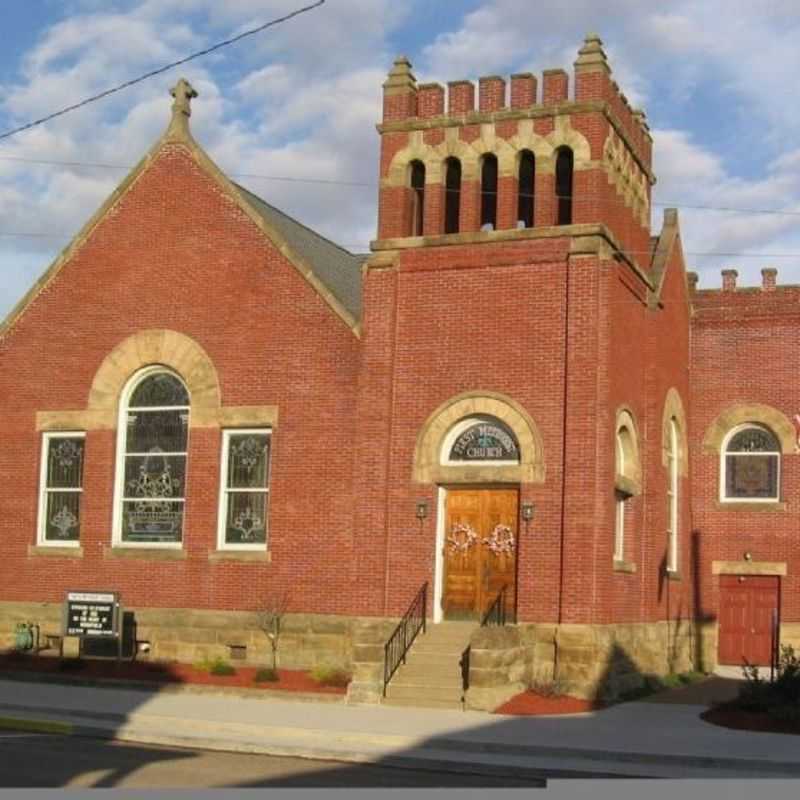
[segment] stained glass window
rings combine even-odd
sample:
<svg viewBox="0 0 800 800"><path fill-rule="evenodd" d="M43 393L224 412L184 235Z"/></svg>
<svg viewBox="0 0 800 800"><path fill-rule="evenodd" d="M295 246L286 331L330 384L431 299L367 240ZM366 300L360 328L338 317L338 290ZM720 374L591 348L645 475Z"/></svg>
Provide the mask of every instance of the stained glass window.
<svg viewBox="0 0 800 800"><path fill-rule="evenodd" d="M724 478L723 482L724 500L779 500L779 483L780 449L779 442L771 431L757 426L749 426L733 434L726 447L724 454Z"/></svg>
<svg viewBox="0 0 800 800"><path fill-rule="evenodd" d="M457 435L450 449L449 456L450 461L468 462L481 461L504 461L519 462L519 446L511 429L499 420L492 418L478 419Z"/></svg>
<svg viewBox="0 0 800 800"><path fill-rule="evenodd" d="M271 437L269 429L255 430L230 430L224 432L223 446L221 511L220 516L220 546L238 549L264 549L267 543L270 452Z"/></svg>
<svg viewBox="0 0 800 800"><path fill-rule="evenodd" d="M81 502L84 454L84 433L52 433L45 435L42 470L42 493L40 501L40 542L44 544L77 544L80 538Z"/></svg>
<svg viewBox="0 0 800 800"><path fill-rule="evenodd" d="M124 459L122 479L121 539L123 543L181 543L182 537L185 496L189 417L189 397L185 386L176 375L165 371L148 374L134 387L124 416Z"/></svg>

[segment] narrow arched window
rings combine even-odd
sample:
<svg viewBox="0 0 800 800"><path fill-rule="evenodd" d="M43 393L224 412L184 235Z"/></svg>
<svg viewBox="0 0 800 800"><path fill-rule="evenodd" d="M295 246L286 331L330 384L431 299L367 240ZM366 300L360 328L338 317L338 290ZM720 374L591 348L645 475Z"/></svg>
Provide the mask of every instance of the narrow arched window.
<svg viewBox="0 0 800 800"><path fill-rule="evenodd" d="M780 444L772 431L759 425L747 424L731 431L723 445L721 470L722 474L721 499L725 501L778 501L780 481Z"/></svg>
<svg viewBox="0 0 800 800"><path fill-rule="evenodd" d="M498 160L493 154L487 154L482 158L481 181L481 230L495 230L497 226L498 171Z"/></svg>
<svg viewBox="0 0 800 800"><path fill-rule="evenodd" d="M451 157L446 160L445 165L445 208L444 231L447 234L459 232L460 199L461 185L461 165L459 160Z"/></svg>
<svg viewBox="0 0 800 800"><path fill-rule="evenodd" d="M530 150L523 150L520 156L518 178L518 199L517 228L529 228L534 226L535 158Z"/></svg>
<svg viewBox="0 0 800 800"><path fill-rule="evenodd" d="M557 152L556 161L556 174L555 187L557 206L557 225L563 225L572 224L573 186L573 153L569 147L560 147Z"/></svg>
<svg viewBox="0 0 800 800"><path fill-rule="evenodd" d="M411 200L410 219L411 223L410 228L410 235L415 236L419 236L423 235L424 213L425 177L426 173L424 164L417 160L411 162L410 178Z"/></svg>
<svg viewBox="0 0 800 800"><path fill-rule="evenodd" d="M631 549L627 542L626 519L630 498L641 492L641 465L634 421L629 411L621 411L618 415L615 436L615 479L614 483L615 515L613 561L624 566L626 553Z"/></svg>
<svg viewBox="0 0 800 800"><path fill-rule="evenodd" d="M182 380L174 373L163 367L151 367L134 376L124 391L120 402L114 530L115 543L125 545L180 545L182 541L186 480L190 404L188 391Z"/></svg>
<svg viewBox="0 0 800 800"><path fill-rule="evenodd" d="M679 507L679 446L678 427L675 419L671 418L669 422L669 432L667 452L668 485L667 492L668 503L667 546L667 570L673 572L678 570Z"/></svg>
<svg viewBox="0 0 800 800"><path fill-rule="evenodd" d="M623 562L625 553L625 521L626 503L630 495L616 487L615 492L615 518L613 559L617 562ZM617 475L624 475L626 467L625 456L626 444L624 440L625 428L617 431L615 439L615 458Z"/></svg>

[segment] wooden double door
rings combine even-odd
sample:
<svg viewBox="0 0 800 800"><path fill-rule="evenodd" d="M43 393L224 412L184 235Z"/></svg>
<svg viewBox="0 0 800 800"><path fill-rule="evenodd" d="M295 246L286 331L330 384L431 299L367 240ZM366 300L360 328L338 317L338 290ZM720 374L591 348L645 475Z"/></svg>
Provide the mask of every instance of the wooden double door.
<svg viewBox="0 0 800 800"><path fill-rule="evenodd" d="M770 665L773 647L778 645L774 641L773 620L777 621L779 602L779 580L778 576L720 575L719 636L718 657L719 663L740 666L745 662L756 665Z"/></svg>
<svg viewBox="0 0 800 800"><path fill-rule="evenodd" d="M516 600L516 565L519 495L517 489L457 489L447 490L443 561L444 566L442 608L446 619L478 619L489 607L503 587L507 585L506 598L506 611L512 613Z"/></svg>

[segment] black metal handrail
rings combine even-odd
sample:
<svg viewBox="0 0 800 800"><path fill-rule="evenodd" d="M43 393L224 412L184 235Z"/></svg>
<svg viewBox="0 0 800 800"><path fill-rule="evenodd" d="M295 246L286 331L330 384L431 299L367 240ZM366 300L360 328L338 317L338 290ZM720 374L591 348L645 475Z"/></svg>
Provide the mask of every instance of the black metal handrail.
<svg viewBox="0 0 800 800"><path fill-rule="evenodd" d="M462 683L462 702L464 702L469 685L471 645L468 645L462 653L459 662L459 666L461 671Z"/></svg>
<svg viewBox="0 0 800 800"><path fill-rule="evenodd" d="M385 645L384 662L384 680L383 695L385 696L388 683L400 665L405 663L408 650L421 630L424 634L426 627L427 590L428 586L427 581L421 588Z"/></svg>
<svg viewBox="0 0 800 800"><path fill-rule="evenodd" d="M502 587L482 618L481 622L481 626L495 625L500 626L506 625L508 621L514 622L514 613L508 614L507 609L507 592L509 585L507 584Z"/></svg>

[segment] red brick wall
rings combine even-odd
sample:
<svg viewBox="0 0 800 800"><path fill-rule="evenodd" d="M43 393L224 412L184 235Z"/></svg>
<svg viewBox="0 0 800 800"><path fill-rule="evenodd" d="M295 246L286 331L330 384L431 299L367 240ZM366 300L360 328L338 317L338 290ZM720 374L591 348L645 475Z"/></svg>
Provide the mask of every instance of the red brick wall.
<svg viewBox="0 0 800 800"><path fill-rule="evenodd" d="M703 450L703 437L718 415L736 402L767 404L791 419L799 412L800 380L796 366L796 354L800 345L800 316L797 311L800 292L796 287L779 287L774 290L747 289L728 292L699 291L692 297L697 312L692 325L691 369L692 387L692 463L693 523L701 544L700 578L701 610L706 617L716 617L719 579L711 574L712 560L741 561L748 550L754 561L786 562L789 574L781 580L782 622L800 622L800 508L796 500L800 486L800 465L797 454L784 454L781 459L781 498L786 508L773 511L728 510L719 506L720 456Z"/></svg>
<svg viewBox="0 0 800 800"><path fill-rule="evenodd" d="M0 505L3 521L2 599L59 601L67 588L96 587L119 590L126 605L254 608L265 590L291 586L293 603L307 611L350 612L349 577L340 566L349 560L352 519L352 435L359 341L323 300L251 222L200 169L181 146L167 146L0 343L0 414L4 421L3 446L0 450ZM130 335L147 328L170 328L193 338L208 353L218 372L223 405L278 405L280 422L274 434L270 508L270 564L212 563L207 554L215 549L221 437L217 429L190 430L184 546L187 560L159 562L104 558L103 549L111 543L115 433L94 430L87 433L81 542L85 553L81 559L28 556L28 546L35 543L41 436L35 430L36 411L85 408L93 375L112 349Z"/></svg>

